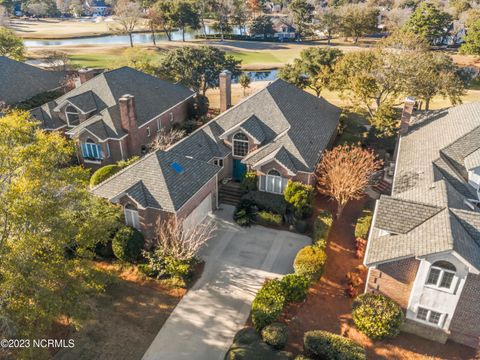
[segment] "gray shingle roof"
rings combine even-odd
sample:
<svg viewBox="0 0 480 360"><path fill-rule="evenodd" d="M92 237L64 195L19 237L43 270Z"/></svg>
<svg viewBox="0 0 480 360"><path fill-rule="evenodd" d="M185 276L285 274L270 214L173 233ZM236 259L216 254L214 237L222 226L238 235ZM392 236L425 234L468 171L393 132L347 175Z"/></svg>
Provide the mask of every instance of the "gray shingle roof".
<svg viewBox="0 0 480 360"><path fill-rule="evenodd" d="M441 211L442 207L413 202L409 202L387 196L382 196L378 202L377 209L377 216L376 227L396 234L406 234L427 220Z"/></svg>
<svg viewBox="0 0 480 360"><path fill-rule="evenodd" d="M92 192L97 195L112 200L122 194L126 194L137 201L141 206L155 208L169 212L176 212L197 192L222 169L218 166L186 157L174 152L167 152L159 150L146 156L94 188ZM179 173L172 166L175 162L183 169Z"/></svg>
<svg viewBox="0 0 480 360"><path fill-rule="evenodd" d="M65 75L65 72L50 71L44 70L0 55L0 101L12 105L30 98L40 93L56 89L61 86L61 82Z"/></svg>
<svg viewBox="0 0 480 360"><path fill-rule="evenodd" d="M159 115L180 102L185 100L194 94L191 90L180 84L171 83L128 67L124 67L105 72L88 81L54 101L56 107L68 100L77 106L85 112L95 110L95 114L105 114L105 110L118 106L118 99L127 93L135 96L137 122L139 126ZM46 124L57 124L61 122L54 112L46 110L52 105L44 104L41 110L35 109L34 114L41 113L43 117L42 122ZM111 117L111 121L118 121L120 118ZM113 126L118 128L120 124Z"/></svg>
<svg viewBox="0 0 480 360"><path fill-rule="evenodd" d="M284 148L279 156L292 171L313 172L322 154L336 130L339 122L340 109L321 98L316 97L282 80L278 79L219 116L174 146L170 150L206 161L215 156L225 157L230 151L224 144L222 138L232 130L244 127L245 131L263 144L256 150L243 159L245 163L253 165L280 148Z"/></svg>
<svg viewBox="0 0 480 360"><path fill-rule="evenodd" d="M392 197L382 196L378 203L375 218L375 222L372 226L369 248L365 261L367 265L391 260L407 256L422 256L444 251L455 251L480 270L480 213L468 206L466 200L476 198L475 192L464 176L467 166L475 167L480 165L476 152L480 146L480 101L429 113L416 117L407 134L402 136L400 140Z"/></svg>
<svg viewBox="0 0 480 360"><path fill-rule="evenodd" d="M468 178L468 170L465 165L465 159L471 154L480 149L480 126L479 126L458 139L440 151L442 155L446 158L448 163L462 176L466 179ZM478 162L476 166L480 165Z"/></svg>

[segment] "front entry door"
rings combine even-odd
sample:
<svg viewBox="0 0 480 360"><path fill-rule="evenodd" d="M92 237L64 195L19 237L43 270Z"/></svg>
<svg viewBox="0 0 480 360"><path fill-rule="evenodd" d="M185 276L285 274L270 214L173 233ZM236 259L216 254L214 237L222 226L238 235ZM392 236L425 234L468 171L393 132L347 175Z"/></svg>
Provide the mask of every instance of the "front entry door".
<svg viewBox="0 0 480 360"><path fill-rule="evenodd" d="M236 180L241 180L246 172L246 165L240 162L242 161L238 159L234 159L233 164L233 178Z"/></svg>

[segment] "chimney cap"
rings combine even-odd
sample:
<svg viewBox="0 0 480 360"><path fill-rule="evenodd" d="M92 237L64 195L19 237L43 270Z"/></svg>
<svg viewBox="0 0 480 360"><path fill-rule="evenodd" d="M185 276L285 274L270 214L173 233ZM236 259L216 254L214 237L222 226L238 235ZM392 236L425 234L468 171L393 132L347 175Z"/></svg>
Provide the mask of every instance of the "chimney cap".
<svg viewBox="0 0 480 360"><path fill-rule="evenodd" d="M412 96L407 96L405 100L406 103L414 103L416 102L416 98Z"/></svg>
<svg viewBox="0 0 480 360"><path fill-rule="evenodd" d="M120 100L127 100L131 98L134 98L134 96L130 94L126 94L122 95L119 99Z"/></svg>
<svg viewBox="0 0 480 360"><path fill-rule="evenodd" d="M225 76L232 75L232 72L227 69L223 70L220 74L220 76Z"/></svg>

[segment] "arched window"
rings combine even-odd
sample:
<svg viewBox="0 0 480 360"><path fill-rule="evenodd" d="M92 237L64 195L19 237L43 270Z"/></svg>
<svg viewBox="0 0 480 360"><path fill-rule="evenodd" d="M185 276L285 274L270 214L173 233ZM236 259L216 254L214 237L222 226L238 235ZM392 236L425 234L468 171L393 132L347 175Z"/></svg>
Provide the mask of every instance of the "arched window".
<svg viewBox="0 0 480 360"><path fill-rule="evenodd" d="M434 286L440 288L447 289L451 288L455 278L456 270L455 266L449 262L445 261L438 261L433 263L430 270L426 283L428 285Z"/></svg>
<svg viewBox="0 0 480 360"><path fill-rule="evenodd" d="M81 144L83 158L86 159L99 160L103 159L102 152L100 145L96 144L92 139L87 139L86 142Z"/></svg>
<svg viewBox="0 0 480 360"><path fill-rule="evenodd" d="M80 119L78 110L74 107L70 105L66 107L65 112L66 117L68 125L70 126L74 126L79 125L80 121Z"/></svg>
<svg viewBox="0 0 480 360"><path fill-rule="evenodd" d="M284 190L287 185L288 181L288 179L284 178L282 178L280 172L274 169L273 169L268 172L268 173L266 177L266 189L264 189L268 192L279 194L283 194Z"/></svg>
<svg viewBox="0 0 480 360"><path fill-rule="evenodd" d="M249 150L249 144L248 139L246 135L242 133L238 133L234 135L233 140L233 155L239 157L243 157L247 155Z"/></svg>
<svg viewBox="0 0 480 360"><path fill-rule="evenodd" d="M135 206L131 205L133 204L127 203L124 208L125 220L126 225L134 228L138 230L140 229L139 215L138 211Z"/></svg>

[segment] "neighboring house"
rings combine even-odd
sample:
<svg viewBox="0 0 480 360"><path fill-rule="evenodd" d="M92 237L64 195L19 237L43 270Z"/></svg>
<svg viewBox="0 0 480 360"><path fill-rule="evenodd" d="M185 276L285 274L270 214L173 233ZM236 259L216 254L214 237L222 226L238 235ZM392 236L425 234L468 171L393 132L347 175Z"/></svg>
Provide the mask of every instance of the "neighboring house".
<svg viewBox="0 0 480 360"><path fill-rule="evenodd" d="M192 226L204 219L208 212L217 207L219 182L226 182L230 177L239 181L248 170L258 173L259 190L281 195L289 179L314 185L315 177L314 172L324 150L330 146L335 138L341 110L331 104L281 80L277 80L228 110L230 98L231 73L223 72L220 81L221 107L224 112L164 152L160 151L150 154L98 186L92 192L124 206L127 223L142 230L147 237L152 236L156 219L160 214L173 213L186 220L186 226ZM176 198L182 199L177 203Z"/></svg>
<svg viewBox="0 0 480 360"><path fill-rule="evenodd" d="M93 0L89 1L86 1L84 6L85 12L86 15L97 16L106 16L111 15L112 11L112 9L111 5L107 4L106 4L104 0Z"/></svg>
<svg viewBox="0 0 480 360"><path fill-rule="evenodd" d="M184 86L167 82L128 67L123 67L96 75L93 70L80 70L80 85L76 88L57 99L31 111L32 115L39 121L45 130L58 130L63 131L77 142L77 157L86 166L96 168L130 158L132 156L146 153L149 143L155 138L158 131L163 128L169 128L175 123L181 123L187 118L194 92Z"/></svg>
<svg viewBox="0 0 480 360"><path fill-rule="evenodd" d="M410 124L409 114L414 105L409 100L402 118L402 128L397 150L397 157L392 196L381 196L377 202L367 248L365 263L369 268L366 291L380 292L390 297L400 304L406 313L405 331L443 343L448 339L476 348L480 347L480 172L480 102L462 105L417 116Z"/></svg>
<svg viewBox="0 0 480 360"><path fill-rule="evenodd" d="M275 32L274 34L274 38L279 40L282 41L286 39L295 39L297 36L296 30L294 26L293 25L288 23L285 19L281 18L276 18L273 22L273 28Z"/></svg>
<svg viewBox="0 0 480 360"><path fill-rule="evenodd" d="M0 103L4 103L8 105L14 105L25 100L27 100L37 95L49 91L61 89L61 83L65 76L64 72L44 70L4 56L0 56Z"/></svg>

